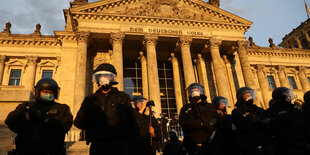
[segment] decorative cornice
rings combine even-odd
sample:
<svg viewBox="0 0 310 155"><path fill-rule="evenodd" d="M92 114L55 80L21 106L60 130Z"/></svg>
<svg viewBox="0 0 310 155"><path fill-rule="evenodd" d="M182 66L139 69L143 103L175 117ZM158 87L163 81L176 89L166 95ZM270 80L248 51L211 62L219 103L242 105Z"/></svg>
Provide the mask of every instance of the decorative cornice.
<svg viewBox="0 0 310 155"><path fill-rule="evenodd" d="M156 45L158 40L158 35L152 34L145 34L143 44L147 46L152 45Z"/></svg>
<svg viewBox="0 0 310 155"><path fill-rule="evenodd" d="M125 34L123 33L111 33L111 36L110 41L112 45L115 44L123 44L125 36Z"/></svg>
<svg viewBox="0 0 310 155"><path fill-rule="evenodd" d="M79 32L75 35L77 35L77 40L80 41L87 42L90 38L90 32Z"/></svg>
<svg viewBox="0 0 310 155"><path fill-rule="evenodd" d="M306 54L300 53L302 54L294 53L290 53L274 52L275 51L271 52L257 51L251 51L247 50L247 54L250 56L267 56L282 57L290 57L305 58L310 58L310 54Z"/></svg>
<svg viewBox="0 0 310 155"><path fill-rule="evenodd" d="M35 66L38 59L38 57L36 56L26 56L27 61L27 65L30 66Z"/></svg>
<svg viewBox="0 0 310 155"><path fill-rule="evenodd" d="M221 46L222 40L214 38L212 38L207 42L206 47L217 48L219 48Z"/></svg>
<svg viewBox="0 0 310 155"><path fill-rule="evenodd" d="M114 21L125 22L146 23L163 24L173 26L192 26L204 28L211 28L216 29L220 28L221 29L236 30L247 31L250 27L250 25L247 25L235 23L225 23L209 21L205 21L189 20L183 19L163 18L157 17L139 16L119 15L104 14L86 13L76 13L73 17L73 19L77 20L81 19L86 20L84 19L93 20Z"/></svg>
<svg viewBox="0 0 310 155"><path fill-rule="evenodd" d="M5 38L7 37L3 38L0 38L0 44L5 45L14 45L31 46L56 46L60 45L60 42L56 39L54 38L50 38L46 39L42 38L38 39L29 37L26 38L12 37ZM32 39L29 39L30 38Z"/></svg>
<svg viewBox="0 0 310 155"><path fill-rule="evenodd" d="M191 37L185 36L181 36L179 39L178 43L177 41L177 46L190 46L193 39Z"/></svg>
<svg viewBox="0 0 310 155"><path fill-rule="evenodd" d="M171 53L171 57L168 59L172 64L177 63L178 63L178 59L176 58L174 53Z"/></svg>

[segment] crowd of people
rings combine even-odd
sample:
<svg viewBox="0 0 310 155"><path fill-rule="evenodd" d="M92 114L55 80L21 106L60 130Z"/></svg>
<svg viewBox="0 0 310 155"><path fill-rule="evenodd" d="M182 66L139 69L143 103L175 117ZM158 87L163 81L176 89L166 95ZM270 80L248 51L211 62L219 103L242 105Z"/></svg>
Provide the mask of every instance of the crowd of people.
<svg viewBox="0 0 310 155"><path fill-rule="evenodd" d="M85 131L86 145L90 144L90 155L154 155L159 151L166 155L296 155L310 155L310 91L304 94L304 102L300 110L291 103L295 97L291 89L280 87L274 90L267 111L253 104L256 99L254 90L245 86L237 90L237 101L231 115L227 113L226 108L231 105L227 98L219 96L214 98L211 104L207 102L204 87L198 83L193 83L187 88L189 96L189 103L183 106L179 115L170 120L166 119L164 113L157 119L153 116L152 107L157 104L141 96L132 97L113 86L118 84L115 80L117 73L113 65L107 64L100 64L94 72L94 77L99 87L97 91L85 98L74 120L69 108L67 105L54 102L58 98L59 90L58 84L53 79L42 79L35 85L35 101L22 103L8 115L5 122L11 130L18 134L15 139L16 149L9 152L9 155L66 155L64 144L65 135L70 129L73 123L78 128ZM183 138L181 142L179 138L181 134ZM178 129L181 125L182 131Z"/></svg>

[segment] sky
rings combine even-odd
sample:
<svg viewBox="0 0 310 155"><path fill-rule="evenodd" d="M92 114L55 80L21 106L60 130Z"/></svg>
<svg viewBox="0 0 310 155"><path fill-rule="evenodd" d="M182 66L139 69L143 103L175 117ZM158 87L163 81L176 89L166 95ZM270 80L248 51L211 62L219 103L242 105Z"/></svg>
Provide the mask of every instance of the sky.
<svg viewBox="0 0 310 155"><path fill-rule="evenodd" d="M245 34L246 37L252 36L255 43L260 46L269 46L268 39L273 38L275 44L279 44L284 36L289 33L307 19L305 8L304 0L221 0L221 4L220 8L253 22L253 24L249 30ZM55 31L60 31L64 30L65 22L63 14L63 9L69 8L69 2L74 0L0 0L0 32L4 29L6 23L10 21L12 25L11 32L17 34L28 34L33 33L36 24L40 23L42 27L40 32L44 35L53 35ZM89 2L94 2L99 0L89 0ZM305 1L310 5L310 0Z"/></svg>

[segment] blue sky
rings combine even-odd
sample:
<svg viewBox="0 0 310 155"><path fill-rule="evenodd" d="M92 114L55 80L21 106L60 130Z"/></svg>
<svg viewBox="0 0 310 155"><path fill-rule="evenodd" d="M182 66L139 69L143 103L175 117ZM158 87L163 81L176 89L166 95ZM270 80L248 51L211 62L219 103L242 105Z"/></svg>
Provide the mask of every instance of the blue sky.
<svg viewBox="0 0 310 155"><path fill-rule="evenodd" d="M253 22L253 24L249 31L244 35L248 36L252 36L256 44L262 46L269 46L268 39L273 38L275 44L279 44L282 40L283 37L307 19L304 3L304 0L221 0L221 4L220 8ZM9 21L12 23L12 33L17 33L28 34L33 32L37 23L42 24L42 34L48 34L52 35L54 30L63 30L65 23L62 9L63 10L69 7L69 2L74 0L0 0L0 32L5 27L5 23ZM99 1L97 0L89 0L89 2ZM308 4L310 4L310 0L306 0Z"/></svg>

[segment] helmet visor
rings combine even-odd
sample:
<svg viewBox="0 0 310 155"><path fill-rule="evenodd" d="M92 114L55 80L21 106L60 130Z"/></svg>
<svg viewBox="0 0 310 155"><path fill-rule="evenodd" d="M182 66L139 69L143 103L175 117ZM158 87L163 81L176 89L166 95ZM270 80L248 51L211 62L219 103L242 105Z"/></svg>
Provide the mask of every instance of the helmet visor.
<svg viewBox="0 0 310 155"><path fill-rule="evenodd" d="M110 82L114 82L115 76L115 74L107 71L100 71L98 72L97 72L94 74L94 78L95 82L99 83L99 85L106 85L112 83Z"/></svg>
<svg viewBox="0 0 310 155"><path fill-rule="evenodd" d="M255 100L257 99L256 95L254 91L255 90L247 90L243 92L242 95L243 99L246 101L248 101L252 99Z"/></svg>
<svg viewBox="0 0 310 155"><path fill-rule="evenodd" d="M228 103L228 99L224 98L226 99L220 99L218 102L218 104L224 103L226 107L231 107L229 101Z"/></svg>
<svg viewBox="0 0 310 155"><path fill-rule="evenodd" d="M283 93L284 98L285 96L285 101L291 102L292 100L296 99L296 97L293 92L289 89L288 91L287 89L287 91Z"/></svg>
<svg viewBox="0 0 310 155"><path fill-rule="evenodd" d="M204 88L200 87L202 86L195 85L194 86L190 86L188 89L188 93L190 97L194 97L202 95L204 95Z"/></svg>

